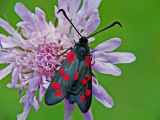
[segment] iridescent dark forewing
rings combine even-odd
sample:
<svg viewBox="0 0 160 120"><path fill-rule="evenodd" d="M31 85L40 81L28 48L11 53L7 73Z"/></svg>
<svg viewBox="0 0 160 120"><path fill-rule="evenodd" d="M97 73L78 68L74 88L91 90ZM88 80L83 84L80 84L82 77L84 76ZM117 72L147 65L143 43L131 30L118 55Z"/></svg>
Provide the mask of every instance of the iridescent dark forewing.
<svg viewBox="0 0 160 120"><path fill-rule="evenodd" d="M72 87L73 82L76 74L77 68L78 70L79 61L77 57L76 56L75 52L73 52L72 49L61 66L59 70L56 74L52 81L51 82L45 94L45 103L48 105L53 105L59 102L65 98L68 94L70 91Z"/></svg>
<svg viewBox="0 0 160 120"><path fill-rule="evenodd" d="M76 99L79 107L82 112L85 113L88 111L91 105L92 97L92 83L91 68L91 56L86 56L86 58L80 62L79 68L79 72L78 79L76 81Z"/></svg>

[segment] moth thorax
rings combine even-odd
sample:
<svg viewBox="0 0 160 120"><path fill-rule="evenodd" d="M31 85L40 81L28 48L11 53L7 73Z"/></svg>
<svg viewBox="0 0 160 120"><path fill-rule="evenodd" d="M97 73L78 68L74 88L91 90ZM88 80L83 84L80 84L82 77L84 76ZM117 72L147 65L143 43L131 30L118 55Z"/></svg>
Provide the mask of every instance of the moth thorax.
<svg viewBox="0 0 160 120"><path fill-rule="evenodd" d="M82 46L77 50L77 57L81 60L85 58L85 57L88 53L88 51L86 47Z"/></svg>

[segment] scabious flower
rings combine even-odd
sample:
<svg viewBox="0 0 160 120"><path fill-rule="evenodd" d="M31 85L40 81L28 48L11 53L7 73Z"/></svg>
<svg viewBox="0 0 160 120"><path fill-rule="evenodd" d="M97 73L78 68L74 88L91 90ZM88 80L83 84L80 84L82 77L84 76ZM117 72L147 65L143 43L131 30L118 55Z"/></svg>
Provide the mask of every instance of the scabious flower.
<svg viewBox="0 0 160 120"><path fill-rule="evenodd" d="M73 46L74 40L78 43L79 37L77 33L73 27L70 31L71 25L62 13L57 14L59 9L64 9L68 16L72 21L75 26L80 32L82 36L87 36L93 32L98 26L100 22L98 7L101 1L102 0L84 0L80 9L81 0L58 0L58 7L55 6L55 15L58 20L58 24L56 28L52 22L47 23L45 14L40 8L36 7L35 9L35 13L31 13L22 3L17 3L15 6L15 11L19 16L22 20L22 22L17 23L17 27L21 27L21 33L19 33L7 22L1 19L0 20L0 26L6 30L10 35L8 36L0 34L0 44L1 48L0 53L0 63L8 63L9 65L5 68L0 71L0 80L10 73L12 74L11 83L7 84L7 87L20 89L19 95L21 94L21 90L26 89L26 94L20 99L20 103L23 103L24 105L23 113L17 116L18 120L25 119L27 117L31 107L33 107L37 112L39 109L39 104L42 100L42 98L51 81L60 67L68 52L61 56L57 57L51 54L60 55L69 48ZM132 53L118 52L109 52L115 49L121 44L121 40L118 38L114 38L98 45L92 53L93 57L92 61L94 64L91 68L99 72L107 74L111 74L117 76L121 74L120 69L112 64L123 63L129 63L134 61L135 57ZM99 85L96 78L92 76L93 96L105 106L111 108L114 104L112 99L102 86ZM72 114L74 110L74 105L69 104L69 103L65 98L64 103L66 105L64 119L71 119ZM94 119L90 109L86 114L81 113L84 117L84 119ZM38 100L36 100L35 93L39 89ZM89 42L93 41L96 38L92 37L93 38L89 38Z"/></svg>

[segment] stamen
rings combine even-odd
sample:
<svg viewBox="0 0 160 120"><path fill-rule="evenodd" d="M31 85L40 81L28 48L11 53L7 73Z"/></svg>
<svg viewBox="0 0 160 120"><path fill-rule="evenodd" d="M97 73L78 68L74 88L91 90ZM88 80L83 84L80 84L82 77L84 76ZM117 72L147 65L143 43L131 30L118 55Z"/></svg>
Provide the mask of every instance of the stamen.
<svg viewBox="0 0 160 120"><path fill-rule="evenodd" d="M21 95L22 87L19 91L19 95Z"/></svg>
<svg viewBox="0 0 160 120"><path fill-rule="evenodd" d="M97 49L93 50L89 53L93 53L97 51Z"/></svg>
<svg viewBox="0 0 160 120"><path fill-rule="evenodd" d="M3 48L0 40L0 48L2 49Z"/></svg>
<svg viewBox="0 0 160 120"><path fill-rule="evenodd" d="M60 57L57 62L58 65L60 62Z"/></svg>

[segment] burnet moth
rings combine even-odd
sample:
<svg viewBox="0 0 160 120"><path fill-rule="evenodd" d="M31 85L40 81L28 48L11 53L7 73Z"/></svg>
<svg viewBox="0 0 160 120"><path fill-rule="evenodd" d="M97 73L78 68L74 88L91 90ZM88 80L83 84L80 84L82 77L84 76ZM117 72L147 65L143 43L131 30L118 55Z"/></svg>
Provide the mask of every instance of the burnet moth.
<svg viewBox="0 0 160 120"><path fill-rule="evenodd" d="M60 9L57 13L62 12L63 14L66 18L71 24L75 29L80 36L79 42L72 48L69 48L70 51L68 55L62 64L60 68L54 77L49 86L45 94L45 103L48 105L53 105L58 103L64 99L65 97L69 102L71 104L77 103L79 107L79 108L83 113L87 113L91 105L92 97L92 78L93 74L91 70L91 58L90 49L88 45L88 38L117 24L119 24L122 28L122 26L119 22L115 22L109 26L101 30L94 34L87 37L82 36L75 27L69 19L63 9ZM63 55L66 51L62 54Z"/></svg>

